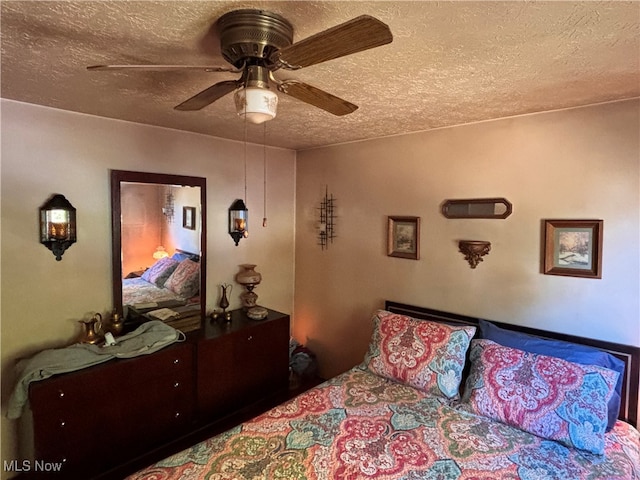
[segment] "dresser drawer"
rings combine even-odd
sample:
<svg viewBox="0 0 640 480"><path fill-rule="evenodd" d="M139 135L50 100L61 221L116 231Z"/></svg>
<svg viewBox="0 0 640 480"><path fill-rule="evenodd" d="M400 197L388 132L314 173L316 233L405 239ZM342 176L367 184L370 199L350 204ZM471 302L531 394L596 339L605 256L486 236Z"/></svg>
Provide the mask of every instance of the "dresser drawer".
<svg viewBox="0 0 640 480"><path fill-rule="evenodd" d="M288 363L289 315L271 311L268 319L264 321L249 321L242 311L233 311L231 325L225 326L226 330L212 329L211 337L201 339L197 345L197 409L200 420L212 420L266 398L279 391L285 391L288 386Z"/></svg>
<svg viewBox="0 0 640 480"><path fill-rule="evenodd" d="M35 458L55 462L65 461L65 471L81 471L89 475L142 454L187 431L193 419L195 397L193 344L187 343L172 346L151 354L124 360L117 359L91 368L58 376L31 385L30 399L33 415Z"/></svg>

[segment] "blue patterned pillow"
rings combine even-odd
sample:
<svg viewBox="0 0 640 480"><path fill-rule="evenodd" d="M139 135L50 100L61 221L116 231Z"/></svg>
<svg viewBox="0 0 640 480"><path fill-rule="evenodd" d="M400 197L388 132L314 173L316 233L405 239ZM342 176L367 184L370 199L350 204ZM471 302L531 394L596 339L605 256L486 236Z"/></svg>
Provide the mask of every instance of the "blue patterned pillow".
<svg viewBox="0 0 640 480"><path fill-rule="evenodd" d="M470 352L471 371L465 387L463 401L474 413L515 427L541 437L596 454L604 454L605 440L604 436L607 423L607 403L613 393L619 373L597 366L588 366L570 362L554 357L536 354L500 345L491 340L472 340Z"/></svg>
<svg viewBox="0 0 640 480"><path fill-rule="evenodd" d="M451 398L457 397L464 367L465 358L469 343L475 332L475 327L455 327L440 323L417 319L380 310L374 318L374 332L365 361L368 369L377 375L397 381L437 396Z"/></svg>

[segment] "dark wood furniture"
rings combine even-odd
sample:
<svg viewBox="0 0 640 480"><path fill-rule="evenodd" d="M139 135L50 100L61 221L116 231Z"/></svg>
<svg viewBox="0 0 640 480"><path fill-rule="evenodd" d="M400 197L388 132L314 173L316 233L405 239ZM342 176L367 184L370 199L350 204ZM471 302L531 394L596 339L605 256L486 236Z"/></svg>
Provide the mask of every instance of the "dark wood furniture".
<svg viewBox="0 0 640 480"><path fill-rule="evenodd" d="M228 323L206 320L204 329L189 335L186 342L174 344L154 353L129 359L116 359L100 365L34 382L30 387L30 403L33 417L35 460L52 464L63 462L62 472L43 474L47 478L118 478L206 437L220 423L229 429L232 416L241 412L246 417L267 409L285 399L288 394L288 362L289 316L272 310L264 321L251 321L240 310L232 312L232 321ZM38 476L31 472L29 478Z"/></svg>

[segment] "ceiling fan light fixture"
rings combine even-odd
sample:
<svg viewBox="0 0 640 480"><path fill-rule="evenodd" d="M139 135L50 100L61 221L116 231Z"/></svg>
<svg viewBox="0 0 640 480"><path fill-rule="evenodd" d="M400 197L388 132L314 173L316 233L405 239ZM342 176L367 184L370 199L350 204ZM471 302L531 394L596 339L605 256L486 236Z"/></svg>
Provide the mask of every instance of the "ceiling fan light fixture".
<svg viewBox="0 0 640 480"><path fill-rule="evenodd" d="M268 89L255 87L248 87L237 90L234 96L237 114L251 123L260 124L275 118L277 110L278 97L276 93Z"/></svg>

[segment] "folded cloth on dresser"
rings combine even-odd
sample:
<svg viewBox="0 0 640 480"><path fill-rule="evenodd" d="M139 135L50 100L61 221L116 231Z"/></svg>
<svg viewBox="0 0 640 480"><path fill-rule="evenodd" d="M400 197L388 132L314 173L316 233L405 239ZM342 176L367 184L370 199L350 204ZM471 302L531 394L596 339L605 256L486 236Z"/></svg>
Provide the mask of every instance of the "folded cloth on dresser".
<svg viewBox="0 0 640 480"><path fill-rule="evenodd" d="M132 332L117 338L117 343L112 346L102 346L78 343L64 348L43 350L30 358L17 361L16 370L17 382L8 403L7 418L13 419L19 418L28 399L29 384L34 381L42 380L57 374L70 372L93 366L117 358L128 358L140 355L152 353L181 339L183 334L172 327L160 321L150 321L143 324Z"/></svg>

